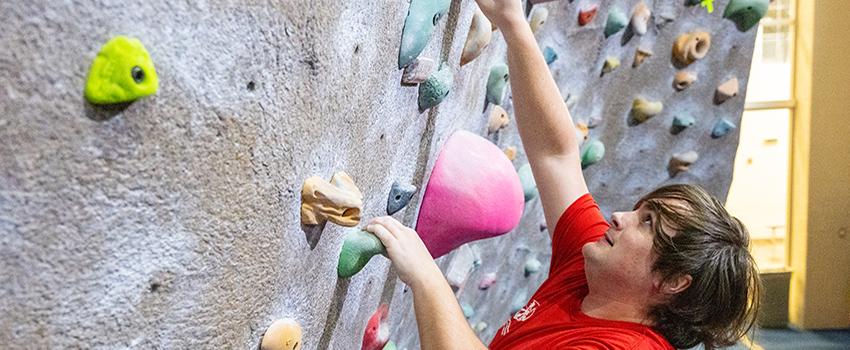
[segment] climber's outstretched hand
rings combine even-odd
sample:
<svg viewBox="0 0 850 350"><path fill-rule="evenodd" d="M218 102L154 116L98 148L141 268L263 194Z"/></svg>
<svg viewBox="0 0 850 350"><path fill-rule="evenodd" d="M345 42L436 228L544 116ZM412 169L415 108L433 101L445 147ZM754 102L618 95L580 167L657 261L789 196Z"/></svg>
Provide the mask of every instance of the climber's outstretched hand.
<svg viewBox="0 0 850 350"><path fill-rule="evenodd" d="M527 25L523 11L521 0L476 0L479 7L488 19L498 28L502 30L508 30L514 26L520 24Z"/></svg>
<svg viewBox="0 0 850 350"><path fill-rule="evenodd" d="M395 267L401 280L415 289L419 286L428 286L430 280L436 278L444 279L441 272L416 231L405 226L395 219L389 216L373 218L365 228L365 229L378 237L386 248L387 254Z"/></svg>

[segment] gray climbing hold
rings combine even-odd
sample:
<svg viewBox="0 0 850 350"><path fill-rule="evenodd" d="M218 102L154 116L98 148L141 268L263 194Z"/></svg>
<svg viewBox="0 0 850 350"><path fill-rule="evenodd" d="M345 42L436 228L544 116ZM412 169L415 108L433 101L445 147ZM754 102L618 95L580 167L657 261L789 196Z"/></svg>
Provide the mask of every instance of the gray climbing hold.
<svg viewBox="0 0 850 350"><path fill-rule="evenodd" d="M538 272L542 266L541 262L537 259L533 257L531 257L525 262L524 269L524 276L527 277Z"/></svg>
<svg viewBox="0 0 850 350"><path fill-rule="evenodd" d="M622 30L626 26L629 21L627 17L623 11L617 8L613 8L609 11L604 33L605 39L616 33Z"/></svg>
<svg viewBox="0 0 850 350"><path fill-rule="evenodd" d="M488 77L486 99L489 102L501 106L504 93L509 77L507 65L501 64L496 64L491 69Z"/></svg>
<svg viewBox="0 0 850 350"><path fill-rule="evenodd" d="M726 118L722 118L717 121L711 133L711 137L716 139L724 136L728 134L732 130L736 128L735 124L734 124Z"/></svg>
<svg viewBox="0 0 850 350"><path fill-rule="evenodd" d="M388 215L392 215L406 206L417 190L416 186L409 184L401 184L397 182L394 182L389 193L386 210Z"/></svg>
<svg viewBox="0 0 850 350"><path fill-rule="evenodd" d="M543 51L543 55L547 65L549 65L559 58L558 57L558 56L554 49L548 46L546 46Z"/></svg>
<svg viewBox="0 0 850 350"><path fill-rule="evenodd" d="M681 114L683 115L678 115L674 117L671 128L671 133L675 135L679 133L685 129L695 124L695 118L688 114Z"/></svg>
<svg viewBox="0 0 850 350"><path fill-rule="evenodd" d="M443 66L440 69L433 73L431 75L428 79L419 85L419 96L418 101L420 113L442 102L444 98L448 95L453 85L453 74L450 68Z"/></svg>

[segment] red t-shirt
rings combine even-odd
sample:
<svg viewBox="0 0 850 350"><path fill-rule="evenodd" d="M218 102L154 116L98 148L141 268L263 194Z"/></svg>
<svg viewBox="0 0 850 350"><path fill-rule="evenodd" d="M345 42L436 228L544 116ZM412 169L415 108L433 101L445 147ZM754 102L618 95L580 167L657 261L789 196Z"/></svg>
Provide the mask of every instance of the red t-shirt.
<svg viewBox="0 0 850 350"><path fill-rule="evenodd" d="M583 244L600 239L609 226L590 194L585 194L574 202L560 217L553 235L553 251L549 276L525 306L521 309L498 330L490 345L489 349L581 349L585 350L608 349L674 349L659 333L651 328L637 323L597 319L584 314L580 309L581 302L588 293L582 250Z"/></svg>

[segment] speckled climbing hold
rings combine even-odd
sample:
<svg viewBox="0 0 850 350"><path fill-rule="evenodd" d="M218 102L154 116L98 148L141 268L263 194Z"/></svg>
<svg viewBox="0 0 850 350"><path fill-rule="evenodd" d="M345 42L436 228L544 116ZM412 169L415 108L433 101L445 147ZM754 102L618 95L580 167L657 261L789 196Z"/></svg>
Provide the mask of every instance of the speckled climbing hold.
<svg viewBox="0 0 850 350"><path fill-rule="evenodd" d="M645 60L647 58L651 56L652 56L653 52L651 50L640 48L638 48L635 53L635 55L632 67L635 68L642 64Z"/></svg>
<svg viewBox="0 0 850 350"><path fill-rule="evenodd" d="M644 122L654 116L660 113L663 109L663 103L659 101L650 101L642 97L638 97L633 100L631 117L632 115L632 120L635 124L639 124Z"/></svg>
<svg viewBox="0 0 850 350"><path fill-rule="evenodd" d="M546 21L548 17L549 12L547 8L543 7L536 6L531 9L530 15L529 22L532 32L536 34L537 32L543 25Z"/></svg>
<svg viewBox="0 0 850 350"><path fill-rule="evenodd" d="M391 215L397 212L406 206L417 190L416 186L409 184L401 184L396 181L392 185L388 197L386 210L388 215Z"/></svg>
<svg viewBox="0 0 850 350"><path fill-rule="evenodd" d="M411 0L408 13L403 28L398 61L398 69L403 68L412 62L423 50L427 44L435 27L440 19L447 11L451 2L450 0Z"/></svg>
<svg viewBox="0 0 850 350"><path fill-rule="evenodd" d="M509 146L504 149L504 152L508 159L512 161L516 158L517 152L517 148L513 146Z"/></svg>
<svg viewBox="0 0 850 350"><path fill-rule="evenodd" d="M524 266L524 276L527 277L538 272L541 268L542 264L539 260L533 257L527 259Z"/></svg>
<svg viewBox="0 0 850 350"><path fill-rule="evenodd" d="M670 177L675 177L678 173L683 172L689 170L689 166L698 160L698 154L694 151L686 151L688 152L678 153L673 155L668 165L668 170Z"/></svg>
<svg viewBox="0 0 850 350"><path fill-rule="evenodd" d="M465 302L461 302L461 306L464 317L467 319L474 317L475 313L475 311L473 307L467 303Z"/></svg>
<svg viewBox="0 0 850 350"><path fill-rule="evenodd" d="M710 49L711 43L711 37L709 33L702 31L697 31L695 32L681 34L675 42L672 50L672 54L675 59L682 64L689 65L695 61L704 57Z"/></svg>
<svg viewBox="0 0 850 350"><path fill-rule="evenodd" d="M481 321L477 323L472 327L474 331L478 333L482 332L488 328L488 324L485 322Z"/></svg>
<svg viewBox="0 0 850 350"><path fill-rule="evenodd" d="M452 89L454 76L450 68L444 65L423 82L419 86L419 93L418 102L420 112L424 111L437 105L442 102Z"/></svg>
<svg viewBox="0 0 850 350"><path fill-rule="evenodd" d="M598 11L598 4L592 4L583 8L579 11L578 20L579 26L583 26L591 22L594 18Z"/></svg>
<svg viewBox="0 0 850 350"><path fill-rule="evenodd" d="M630 25L632 30L635 34L642 35L646 33L647 29L647 25L651 15L651 12L648 6L641 0L634 8L632 14Z"/></svg>
<svg viewBox="0 0 850 350"><path fill-rule="evenodd" d="M548 46L546 46L543 51L543 55L547 65L549 65L558 59L558 56L554 49Z"/></svg>
<svg viewBox="0 0 850 350"><path fill-rule="evenodd" d="M390 339L382 349L383 350L397 350L397 348L396 344L392 341Z"/></svg>
<svg viewBox="0 0 850 350"><path fill-rule="evenodd" d="M411 63L404 68L402 79L402 83L412 85L418 84L424 82L433 72L436 66L436 62L430 58L418 57Z"/></svg>
<svg viewBox="0 0 850 350"><path fill-rule="evenodd" d="M674 117L671 128L671 133L675 134L679 133L685 129L694 125L695 123L695 118L688 114L681 114L683 115L678 115Z"/></svg>
<svg viewBox="0 0 850 350"><path fill-rule="evenodd" d="M537 196L537 189L530 164L526 163L518 169L517 173L519 177L522 186L524 197L525 203L531 200Z"/></svg>
<svg viewBox="0 0 850 350"><path fill-rule="evenodd" d="M605 39L613 35L622 30L626 26L629 21L625 14L620 9L616 8L609 9L609 11L605 28L604 33Z"/></svg>
<svg viewBox="0 0 850 350"><path fill-rule="evenodd" d="M674 80L673 86L677 91L681 91L687 88L694 83L697 79L697 74L692 72L681 70L675 75Z"/></svg>
<svg viewBox="0 0 850 350"><path fill-rule="evenodd" d="M504 128L509 124L509 118L507 112L502 107L498 105L494 105L491 110L489 117L488 124L488 134L495 133Z"/></svg>
<svg viewBox="0 0 850 350"><path fill-rule="evenodd" d="M368 321L363 337L361 349L364 350L381 350L386 345L389 340L389 327L386 323L386 320L388 312L388 306L382 303Z"/></svg>
<svg viewBox="0 0 850 350"><path fill-rule="evenodd" d="M379 239L371 233L355 228L351 228L345 239L339 256L338 265L338 276L341 278L348 278L358 273L370 260L374 255L381 254L385 254L385 248Z"/></svg>
<svg viewBox="0 0 850 350"><path fill-rule="evenodd" d="M767 12L769 4L769 0L731 0L728 4L724 12L723 17L729 19L735 23L737 28L742 32L747 31L756 25Z"/></svg>
<svg viewBox="0 0 850 350"><path fill-rule="evenodd" d="M301 208L301 220L304 225L319 225L329 221L342 226L356 226L359 222L363 204L363 196L349 175L343 171L333 175L329 182L315 176L311 177L304 181L301 192L302 201Z"/></svg>
<svg viewBox="0 0 850 350"><path fill-rule="evenodd" d="M739 82L736 76L724 82L718 86L715 92L714 101L717 104L721 104L732 97L737 96L739 88Z"/></svg>
<svg viewBox="0 0 850 350"><path fill-rule="evenodd" d="M581 162L582 170L592 165L597 163L604 157L605 151L605 147L603 143L597 139L591 139L586 142L581 148L580 152L581 156Z"/></svg>
<svg viewBox="0 0 850 350"><path fill-rule="evenodd" d="M278 319L269 326L262 338L260 348L262 350L299 350L302 346L302 329L296 321L291 319Z"/></svg>
<svg viewBox="0 0 850 350"><path fill-rule="evenodd" d="M156 93L158 89L158 78L152 61L148 52L138 39L122 36L116 36L103 45L91 65L84 91L85 98L92 104L110 104L131 102L142 97L151 95Z"/></svg>
<svg viewBox="0 0 850 350"><path fill-rule="evenodd" d="M496 273L488 273L484 274L480 282L479 283L478 288L481 290L486 290L496 283L497 281L497 277Z"/></svg>
<svg viewBox="0 0 850 350"><path fill-rule="evenodd" d="M607 57L605 61L602 69L602 73L603 75L611 72L620 66L620 62L619 58L610 56L608 57Z"/></svg>
<svg viewBox="0 0 850 350"><path fill-rule="evenodd" d="M491 69L488 77L486 98L488 102L501 106L504 93L509 77L507 65L501 64L496 64Z"/></svg>
<svg viewBox="0 0 850 350"><path fill-rule="evenodd" d="M422 200L416 226L416 230L434 258L440 257L464 243L505 234L518 225L524 207L522 187L512 164L493 143L482 137L459 129L453 133L444 144L433 166Z"/></svg>
<svg viewBox="0 0 850 350"><path fill-rule="evenodd" d="M725 118L720 118L716 123L712 130L711 137L716 139L724 136L728 134L732 130L736 127L732 122Z"/></svg>
<svg viewBox="0 0 850 350"><path fill-rule="evenodd" d="M462 53L460 61L461 67L478 57L485 47L490 43L492 35L491 23L479 8L476 6L476 11L473 17L464 47Z"/></svg>

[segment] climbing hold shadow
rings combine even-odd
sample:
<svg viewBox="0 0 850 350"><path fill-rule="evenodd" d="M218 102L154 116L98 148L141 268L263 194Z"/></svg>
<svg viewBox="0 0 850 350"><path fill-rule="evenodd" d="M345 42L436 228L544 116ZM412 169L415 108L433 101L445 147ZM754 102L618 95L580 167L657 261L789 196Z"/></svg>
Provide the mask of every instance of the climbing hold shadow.
<svg viewBox="0 0 850 350"><path fill-rule="evenodd" d="M358 273L370 260L374 255L386 253L384 246L378 237L369 232L354 228L351 228L345 239L339 256L338 265L338 276L341 278L348 278Z"/></svg>
<svg viewBox="0 0 850 350"><path fill-rule="evenodd" d="M678 91L681 91L687 88L694 83L697 79L696 73L688 72L690 71L680 70L674 77L673 87Z"/></svg>
<svg viewBox="0 0 850 350"><path fill-rule="evenodd" d="M663 103L659 101L649 101L642 97L638 97L633 100L632 108L629 121L629 126L634 126L642 123L654 116L660 113L663 109Z"/></svg>
<svg viewBox="0 0 850 350"><path fill-rule="evenodd" d="M524 201L527 202L533 199L537 196L537 189L530 164L526 163L518 169L517 173L519 177L522 186L524 197Z"/></svg>
<svg viewBox="0 0 850 350"><path fill-rule="evenodd" d="M725 136L732 130L736 128L735 124L725 118L720 118L716 123L711 133L711 137L716 139Z"/></svg>
<svg viewBox="0 0 850 350"><path fill-rule="evenodd" d="M597 139L591 139L586 142L581 148L580 152L581 156L581 164L583 170L590 166L597 163L604 157L605 151L605 147L603 143Z"/></svg>
<svg viewBox="0 0 850 350"><path fill-rule="evenodd" d="M356 226L359 222L363 204L362 200L363 196L349 175L343 171L333 175L329 182L315 176L311 177L304 181L301 192L302 199L301 210L301 220L303 225L323 225L327 220L342 226Z"/></svg>
<svg viewBox="0 0 850 350"><path fill-rule="evenodd" d="M683 131L687 128L693 126L695 123L695 118L688 114L682 114L674 117L671 127L670 132L675 135Z"/></svg>
<svg viewBox="0 0 850 350"><path fill-rule="evenodd" d="M385 304L381 304L368 321L363 337L361 349L364 350L382 350L389 341L390 330L386 321L388 313L388 306Z"/></svg>
<svg viewBox="0 0 850 350"><path fill-rule="evenodd" d="M711 46L711 37L709 33L702 31L698 31L694 32L682 34L675 41L672 51L672 55L676 62L681 65L686 66L701 58L705 57Z"/></svg>
<svg viewBox="0 0 850 350"><path fill-rule="evenodd" d="M497 64L492 66L488 77L486 97L487 102L497 105L501 105L504 93L509 77L507 64Z"/></svg>
<svg viewBox="0 0 850 350"><path fill-rule="evenodd" d="M578 20L579 26L583 26L591 22L594 18L598 11L598 4L591 4L583 8L579 11Z"/></svg>
<svg viewBox="0 0 850 350"><path fill-rule="evenodd" d="M767 12L769 4L769 0L731 0L727 5L724 12L723 17L733 21L739 31L745 32L757 25L761 18L764 17Z"/></svg>
<svg viewBox="0 0 850 350"><path fill-rule="evenodd" d="M488 121L488 134L495 133L506 127L509 123L509 118L507 112L502 107L498 105L494 105L491 110Z"/></svg>
<svg viewBox="0 0 850 350"><path fill-rule="evenodd" d="M492 35L491 23L479 8L476 6L476 11L473 17L461 56L460 63L461 67L478 57L485 47L490 43Z"/></svg>
<svg viewBox="0 0 850 350"><path fill-rule="evenodd" d="M92 104L98 105L128 103L132 102L142 97L151 95L156 93L158 89L158 78L152 61L148 52L138 39L122 36L116 36L103 45L93 61L89 71L84 91L85 98Z"/></svg>
<svg viewBox="0 0 850 350"><path fill-rule="evenodd" d="M673 155L670 160L668 166L668 172L670 177L674 177L681 172L687 171L689 170L689 166L697 161L699 157L695 151L686 151L688 152L678 153Z"/></svg>
<svg viewBox="0 0 850 350"><path fill-rule="evenodd" d="M625 28L628 22L628 19L624 13L620 9L616 8L609 9L609 11L606 23L604 30L605 39L615 34Z"/></svg>
<svg viewBox="0 0 850 350"><path fill-rule="evenodd" d="M444 144L435 162L424 193L416 225L416 229L432 256L437 258L465 243L477 240L501 235L510 231L518 225L524 206L522 188L513 166L498 147L483 137L459 129L453 133Z"/></svg>
<svg viewBox="0 0 850 350"><path fill-rule="evenodd" d="M543 55L547 65L551 65L552 63L558 59L558 56L554 49L548 46L546 46L543 51Z"/></svg>
<svg viewBox="0 0 850 350"><path fill-rule="evenodd" d="M721 104L733 97L737 96L739 89L739 82L736 76L724 82L718 86L715 92L714 100L715 104Z"/></svg>
<svg viewBox="0 0 850 350"><path fill-rule="evenodd" d="M412 62L424 49L441 17L445 15L451 2L450 0L411 0L408 13L404 23L399 53L398 64L399 69L403 68Z"/></svg>
<svg viewBox="0 0 850 350"><path fill-rule="evenodd" d="M532 33L536 34L546 21L548 17L549 12L547 8L543 7L532 7L530 14L529 23Z"/></svg>
<svg viewBox="0 0 850 350"><path fill-rule="evenodd" d="M450 68L444 65L440 69L433 73L424 82L419 85L419 92L418 103L420 113L441 103L452 89L454 76Z"/></svg>
<svg viewBox="0 0 850 350"><path fill-rule="evenodd" d="M432 59L423 57L418 57L410 64L405 67L402 76L402 84L409 85L415 85L424 82L432 73L437 65Z"/></svg>
<svg viewBox="0 0 850 350"><path fill-rule="evenodd" d="M388 215L392 215L406 206L417 190L416 186L409 184L401 184L397 182L393 182L388 198L386 210Z"/></svg>
<svg viewBox="0 0 850 350"><path fill-rule="evenodd" d="M269 326L262 337L260 347L261 350L299 350L302 346L302 328L295 320L289 319L278 319Z"/></svg>

